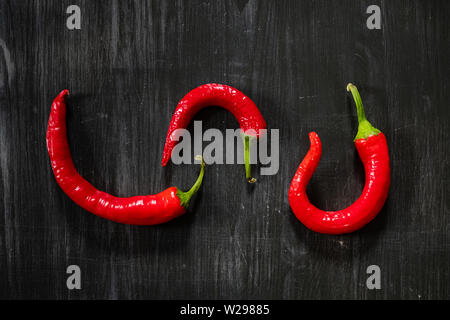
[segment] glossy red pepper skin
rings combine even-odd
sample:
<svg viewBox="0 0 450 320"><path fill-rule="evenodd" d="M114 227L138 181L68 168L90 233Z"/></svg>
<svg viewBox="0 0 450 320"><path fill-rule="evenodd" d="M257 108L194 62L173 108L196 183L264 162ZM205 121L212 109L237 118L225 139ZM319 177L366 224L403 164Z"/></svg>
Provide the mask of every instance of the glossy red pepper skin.
<svg viewBox="0 0 450 320"><path fill-rule="evenodd" d="M185 129L188 125L196 113L207 106L220 106L231 112L239 122L242 131L247 135L259 137L261 134L260 129L266 129L266 123L259 110L252 100L246 96L240 91L227 85L211 83L203 85L192 90L180 101L174 113L170 123L163 152L162 166L165 166L171 158L172 150L178 141L174 137L174 131L178 129Z"/></svg>
<svg viewBox="0 0 450 320"><path fill-rule="evenodd" d="M120 223L138 225L153 225L163 223L173 219L185 213L186 210L179 198L180 191L175 187L171 187L155 195L137 196L124 198L116 197L104 192L98 190L83 178L78 173L73 163L67 139L66 118L66 108L65 97L69 94L68 90L63 90L54 100L51 109L47 132L47 146L54 175L58 184L67 195L78 205L88 211L100 217Z"/></svg>
<svg viewBox="0 0 450 320"><path fill-rule="evenodd" d="M365 170L365 184L362 194L354 203L345 209L337 211L322 211L310 203L306 191L307 186L318 165L322 152L322 146L318 135L314 132L309 133L310 143L310 148L307 154L299 166L290 186L289 193L289 203L295 215L305 226L314 231L327 234L341 234L353 232L359 229L375 218L383 206L387 198L390 184L390 168L387 142L384 134L374 127L366 120L361 100L355 85L349 84L347 90L352 89L358 109L358 115L359 127L355 145Z"/></svg>
<svg viewBox="0 0 450 320"><path fill-rule="evenodd" d="M320 233L333 234L338 234L349 233L358 230L372 220L376 216L383 206L387 198L390 182L390 171L388 149L385 137L383 133L371 136L366 139L359 139L355 141L355 145L365 170L365 186L361 195L354 203L345 209L338 211L324 211L317 208L311 204L306 193L307 185L318 165L322 151L321 141L315 132L311 132L309 135L311 145L309 151L300 165L292 181L289 192L289 202L292 209L297 218L307 227L312 230Z"/></svg>

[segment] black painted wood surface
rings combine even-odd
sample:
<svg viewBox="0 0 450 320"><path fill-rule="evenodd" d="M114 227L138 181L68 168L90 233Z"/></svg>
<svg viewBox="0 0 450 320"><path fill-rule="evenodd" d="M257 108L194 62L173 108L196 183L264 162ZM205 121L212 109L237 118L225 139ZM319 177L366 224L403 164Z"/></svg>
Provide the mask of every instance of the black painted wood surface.
<svg viewBox="0 0 450 320"><path fill-rule="evenodd" d="M394 298L413 299L450 298L449 131L450 72L449 1L98 1L25 1L1 0L0 11L0 298L87 299L222 298L341 299ZM64 87L71 91L68 107L68 128L71 151L79 172L96 187L119 196L156 193L173 184L185 189L193 183L199 167L186 165L159 167L167 128L176 104L190 89L208 82L226 83L240 89L258 105L270 128L280 128L280 170L276 176L259 176L253 189L245 183L242 165L208 165L203 187L187 214L167 224L151 227L126 226L103 220L79 208L57 186L51 170L44 137L52 100ZM386 134L391 155L392 183L387 203L373 223L350 235L328 236L309 231L292 215L286 195L295 170L309 147L308 131L317 130L323 142L323 157L309 187L310 197L318 207L329 210L345 208L359 196L364 182L364 173L352 141L356 131L356 111L345 87L350 80L359 86L369 120ZM201 111L194 120L203 120L203 128L238 128L232 115L217 107ZM81 31L66 29L66 8L72 4L80 5L82 13ZM66 289L66 268L73 263L82 269L82 290ZM381 6L382 30L368 30L366 8L373 3ZM373 263L381 268L381 290L366 289L366 268Z"/></svg>

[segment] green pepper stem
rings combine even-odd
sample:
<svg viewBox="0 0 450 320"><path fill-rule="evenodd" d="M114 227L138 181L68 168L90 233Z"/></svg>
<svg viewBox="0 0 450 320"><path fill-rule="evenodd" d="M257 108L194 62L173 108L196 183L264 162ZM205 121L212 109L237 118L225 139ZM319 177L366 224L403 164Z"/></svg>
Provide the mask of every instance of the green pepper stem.
<svg viewBox="0 0 450 320"><path fill-rule="evenodd" d="M177 196L179 197L181 205L186 209L188 208L189 204L190 201L193 195L198 191L201 186L204 175L204 171L205 163L203 159L203 157L199 155L195 157L196 160L200 160L201 162L201 169L198 177L191 189L186 192L184 192L177 188Z"/></svg>
<svg viewBox="0 0 450 320"><path fill-rule="evenodd" d="M363 104L358 90L356 86L351 83L347 84L347 91L351 92L355 102L357 110L358 124L358 131L356 136L354 140L362 139L366 139L370 136L374 135L378 135L381 131L371 125L369 121L366 118Z"/></svg>
<svg viewBox="0 0 450 320"><path fill-rule="evenodd" d="M251 173L250 154L250 136L245 134L243 135L244 141L244 160L245 166L246 178L249 183L255 183L256 181L256 179L252 177L251 178Z"/></svg>

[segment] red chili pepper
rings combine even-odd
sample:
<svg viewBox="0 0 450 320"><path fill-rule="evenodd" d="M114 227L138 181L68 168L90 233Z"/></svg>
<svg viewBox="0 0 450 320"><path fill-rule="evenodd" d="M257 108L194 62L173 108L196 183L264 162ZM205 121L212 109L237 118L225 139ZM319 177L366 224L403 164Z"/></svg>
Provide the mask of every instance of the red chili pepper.
<svg viewBox="0 0 450 320"><path fill-rule="evenodd" d="M67 139L66 128L66 111L65 96L69 94L68 90L64 90L53 100L47 131L47 146L54 175L58 184L72 200L87 211L106 219L121 223L137 225L152 225L166 222L185 213L191 198L201 186L204 173L204 164L203 159L199 177L190 191L184 192L175 187L171 187L155 195L137 196L125 198L119 198L98 190L78 174L73 163Z"/></svg>
<svg viewBox="0 0 450 320"><path fill-rule="evenodd" d="M244 153L246 176L248 182L253 183L257 180L251 177L249 147L251 138L258 138L261 134L261 129L266 129L266 125L265 121L257 107L252 100L236 89L227 85L217 84L205 84L190 91L179 103L175 111L171 120L164 148L162 162L162 166L165 166L171 158L172 151L177 142L174 131L178 129L185 129L196 113L203 108L209 106L219 106L224 108L232 113L238 121L243 132L244 146Z"/></svg>
<svg viewBox="0 0 450 320"><path fill-rule="evenodd" d="M365 186L361 195L354 203L347 208L339 211L322 211L310 203L306 193L306 187L319 162L322 151L321 142L315 131L309 134L311 146L307 154L301 163L292 181L289 192L289 203L295 215L305 226L314 231L322 233L333 234L349 233L358 230L373 219L382 208L387 198L390 182L390 169L387 143L384 134L370 124L366 119L362 102L358 90L353 84L349 84L346 89L352 92L357 108L359 127L355 140L355 145L364 166L366 179Z"/></svg>

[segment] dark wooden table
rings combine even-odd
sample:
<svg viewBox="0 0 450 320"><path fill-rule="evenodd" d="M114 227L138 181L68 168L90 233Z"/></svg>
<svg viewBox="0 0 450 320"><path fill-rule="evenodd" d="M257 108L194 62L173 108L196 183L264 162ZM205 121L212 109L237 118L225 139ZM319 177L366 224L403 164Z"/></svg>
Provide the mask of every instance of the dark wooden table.
<svg viewBox="0 0 450 320"><path fill-rule="evenodd" d="M191 298L362 299L373 298L450 299L449 125L450 77L450 1L120 1L30 1L2 0L0 10L0 298L78 299L83 298ZM187 214L167 224L151 227L136 227L117 224L92 215L75 205L56 184L50 166L44 138L52 99L64 88L70 89L68 124L70 147L78 171L99 189L121 196L159 192L172 184L186 189L196 178L198 167L188 165L159 167L167 128L177 102L192 88L208 82L228 83L244 92L258 105L270 128L280 128L280 169L276 176L259 176L254 189L245 184L242 165L208 165L203 187ZM376 219L358 232L341 236L325 236L306 229L290 211L287 195L291 178L309 146L308 131L317 130L323 142L323 157L309 187L310 198L318 207L330 210L346 207L358 197L364 184L364 173L352 141L357 129L355 106L344 88L350 80L359 86L369 120L386 134L390 149L392 180L388 201ZM203 120L203 128L238 128L235 118L223 109L215 107L200 112L194 120ZM66 289L66 267L77 264L82 270L82 290ZM66 8L73 3L81 7L81 30L66 29ZM381 8L381 30L368 30L366 7L374 4ZM366 285L368 265L378 265L381 270L381 290L369 290Z"/></svg>

